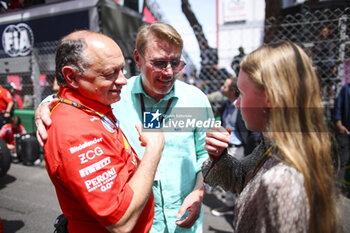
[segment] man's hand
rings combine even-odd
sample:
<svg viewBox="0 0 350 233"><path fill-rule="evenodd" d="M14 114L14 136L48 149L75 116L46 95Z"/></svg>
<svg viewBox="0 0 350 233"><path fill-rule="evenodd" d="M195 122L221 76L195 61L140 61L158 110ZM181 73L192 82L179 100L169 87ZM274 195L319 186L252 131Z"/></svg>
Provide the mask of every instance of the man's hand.
<svg viewBox="0 0 350 233"><path fill-rule="evenodd" d="M199 217L200 216L201 206L202 201L204 193L204 187L200 189L196 189L189 194L185 199L183 203L178 212L177 217L179 220L185 214L186 210L190 211L188 215L184 220L180 220L176 221L177 225L183 228L191 228Z"/></svg>
<svg viewBox="0 0 350 233"><path fill-rule="evenodd" d="M43 147L45 142L47 139L47 132L46 128L51 125L51 122L50 113L54 106L58 103L59 99L57 98L56 98L51 101L52 102L46 103L44 103L40 106L39 106L35 112L35 122L37 129L36 134L39 144Z"/></svg>
<svg viewBox="0 0 350 233"><path fill-rule="evenodd" d="M10 116L10 112L5 112L4 115L5 118L10 118L11 114Z"/></svg>
<svg viewBox="0 0 350 233"><path fill-rule="evenodd" d="M8 149L10 150L14 150L15 149L15 145L11 144L7 144Z"/></svg>
<svg viewBox="0 0 350 233"><path fill-rule="evenodd" d="M205 140L206 144L205 143L205 148L208 152L210 156L216 158L220 156L225 148L228 148L228 144L230 140L230 134L222 127L218 128L214 128L207 132Z"/></svg>
<svg viewBox="0 0 350 233"><path fill-rule="evenodd" d="M139 139L141 143L141 146L145 146L144 147L148 146L153 143L154 144L158 146L161 146L161 149L163 149L165 138L164 140L164 135L163 131L159 130L155 131L154 130L152 131L142 130L142 126L139 124L135 125L135 126L139 134Z"/></svg>
<svg viewBox="0 0 350 233"><path fill-rule="evenodd" d="M342 124L342 123L339 119L336 123L337 129L338 127L338 131L340 134L344 134L345 133L349 135L350 133L350 131L343 125Z"/></svg>

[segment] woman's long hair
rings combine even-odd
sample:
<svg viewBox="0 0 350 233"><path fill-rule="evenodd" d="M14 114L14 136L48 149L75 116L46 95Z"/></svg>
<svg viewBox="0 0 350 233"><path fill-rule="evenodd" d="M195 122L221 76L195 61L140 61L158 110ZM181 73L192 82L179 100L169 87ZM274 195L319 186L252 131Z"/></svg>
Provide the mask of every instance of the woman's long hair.
<svg viewBox="0 0 350 233"><path fill-rule="evenodd" d="M304 183L310 204L310 216L309 233L336 232L337 220L335 189L333 177L333 169L331 161L329 134L323 120L323 108L318 80L310 59L302 49L293 43L284 41L276 44L263 46L245 57L241 63L241 68L258 87L266 91L271 106L269 117L268 133L283 157L285 163L297 169L304 177Z"/></svg>

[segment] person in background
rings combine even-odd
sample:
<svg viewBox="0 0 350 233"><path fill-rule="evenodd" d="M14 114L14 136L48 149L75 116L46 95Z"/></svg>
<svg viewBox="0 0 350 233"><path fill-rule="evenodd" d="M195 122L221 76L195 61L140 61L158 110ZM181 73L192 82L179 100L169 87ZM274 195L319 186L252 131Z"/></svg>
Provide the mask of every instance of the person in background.
<svg viewBox="0 0 350 233"><path fill-rule="evenodd" d="M215 117L221 117L220 107L221 108L223 107L221 106L224 101L226 97L222 94L222 87L228 76L229 77L233 77L231 73L228 72L226 68L221 68L217 70L216 75L216 79L217 79L215 83L209 83L206 85L215 85L216 86L215 91L212 92L207 94L207 96L214 112L215 113Z"/></svg>
<svg viewBox="0 0 350 233"><path fill-rule="evenodd" d="M145 124L145 113L155 112L159 109L161 115L170 115L179 109L190 111L194 109L203 113L203 118L208 118L213 115L211 109L209 101L203 92L196 87L177 80L177 77L186 64L181 60L183 41L180 35L171 25L163 23L156 23L149 25L144 25L139 29L136 39L136 48L134 52L135 61L142 74L130 78L121 94L121 101L112 104L113 113L120 121L121 126L130 143L141 158L146 150L140 146L138 133L132 125L139 123ZM196 127L182 132L164 132L165 142L162 159L159 164L153 184L153 191L155 199L155 214L152 228L150 232L157 233L194 232L198 233L202 232L203 215L202 204L204 193L204 185L201 170L202 163L208 158L208 154L204 147L205 131ZM49 114L49 104L43 104L36 112L37 135L40 141L45 140L47 136L45 125L50 125L51 121Z"/></svg>
<svg viewBox="0 0 350 233"><path fill-rule="evenodd" d="M4 87L0 86L0 126L1 127L7 123L8 123L9 119L11 115L12 108L14 104L13 99L10 92L6 89Z"/></svg>
<svg viewBox="0 0 350 233"><path fill-rule="evenodd" d="M240 47L238 48L239 54L235 56L234 57L231 63L231 67L234 72L235 72L236 76L238 76L240 69L240 63L244 56L246 55L243 47Z"/></svg>
<svg viewBox="0 0 350 233"><path fill-rule="evenodd" d="M339 181L343 194L350 198L350 180L346 180L344 176L345 176L345 168L350 165L350 83L345 83L341 89L338 95L335 103L334 112L334 118L336 125L337 129L337 133L336 137L340 150L339 149L340 157L340 170L338 176Z"/></svg>
<svg viewBox="0 0 350 233"><path fill-rule="evenodd" d="M45 154L45 163L48 174L55 187L59 203L64 215L68 221L67 229L69 233L136 232L149 232L154 216L154 199L151 188L158 163L160 159L164 143L164 135L160 132L143 132L138 128L141 145L145 146L145 151L141 162L119 126L118 120L113 116L111 104L120 100L121 89L126 83L126 79L123 73L125 62L121 49L112 39L100 33L84 30L73 32L61 39L56 50L56 76L59 86L58 100L52 110L51 115L52 122L47 131L48 135L44 148Z"/></svg>
<svg viewBox="0 0 350 233"><path fill-rule="evenodd" d="M16 85L12 82L10 82L9 90L13 99L14 103L14 107L13 105L11 113L12 111L13 113L15 108L18 109L23 109L23 100L19 94L18 93Z"/></svg>
<svg viewBox="0 0 350 233"><path fill-rule="evenodd" d="M226 190L240 193L235 206L235 233L258 232L299 232L322 233L337 232L338 223L333 168L331 161L330 146L330 135L323 122L323 106L317 77L313 68L311 60L301 48L293 43L284 41L275 44L265 45L243 58L238 79L238 87L241 93L235 105L241 110L246 126L250 130L263 132L264 139L250 155L239 161L227 153L227 149L230 138L226 130L222 128L207 132L206 147L212 160L207 160L202 167L205 180L209 185L220 185Z"/></svg>
<svg viewBox="0 0 350 233"><path fill-rule="evenodd" d="M225 81L224 85L220 88L222 93L227 99L223 101L219 110L219 114L221 118L222 125L230 134L230 139L228 147L228 154L240 160L245 156L249 155L259 143L261 138L261 132L253 132L247 129L242 118L241 111L235 107L238 97L240 93L237 84L237 78L235 77L229 76ZM231 192L225 192L225 205L214 209L210 212L215 216L221 216L226 215L233 214L234 207L235 201L238 195Z"/></svg>
<svg viewBox="0 0 350 233"><path fill-rule="evenodd" d="M333 101L335 97L334 94L334 90L333 81L336 77L337 70L336 59L336 45L333 38L334 36L329 26L322 26L319 40L315 44L313 49L314 57L314 62L317 69L318 77L321 78L321 86L325 97L327 101Z"/></svg>
<svg viewBox="0 0 350 233"><path fill-rule="evenodd" d="M6 142L7 146L10 151L15 152L15 140L14 136L17 134L25 134L27 133L26 130L22 124L21 126L21 121L19 117L17 116L12 116L10 119L10 123L6 124L0 128L0 138L1 138Z"/></svg>

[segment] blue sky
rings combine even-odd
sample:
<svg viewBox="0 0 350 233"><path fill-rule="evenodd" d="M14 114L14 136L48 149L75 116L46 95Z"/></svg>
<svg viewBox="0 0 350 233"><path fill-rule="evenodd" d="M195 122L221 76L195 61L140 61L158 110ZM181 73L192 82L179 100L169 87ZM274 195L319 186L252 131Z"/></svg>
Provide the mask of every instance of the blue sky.
<svg viewBox="0 0 350 233"><path fill-rule="evenodd" d="M181 7L181 0L157 0L159 6L164 14L165 17L172 26L180 33L183 38L184 42L184 48L191 58L195 65L199 68L200 59L199 54L199 46L192 29L187 19L183 13ZM216 0L189 0L193 11L202 27L211 47L216 47Z"/></svg>

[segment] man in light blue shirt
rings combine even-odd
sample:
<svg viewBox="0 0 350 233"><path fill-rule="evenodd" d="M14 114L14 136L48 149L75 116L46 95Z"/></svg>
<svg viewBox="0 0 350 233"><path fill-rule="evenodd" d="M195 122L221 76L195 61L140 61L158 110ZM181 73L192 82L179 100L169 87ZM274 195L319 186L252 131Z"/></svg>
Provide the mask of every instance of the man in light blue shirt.
<svg viewBox="0 0 350 233"><path fill-rule="evenodd" d="M204 194L201 170L201 165L208 157L207 152L204 148L204 144L205 132L195 128L173 129L180 132L172 132L172 129L164 129L165 143L162 158L159 164L155 180L153 185L153 189L155 200L155 216L151 232L202 232L202 227L203 215L201 210L201 201ZM142 105L140 99L141 94L142 96L145 108L145 112L155 112L159 109L161 113L167 112L167 115L171 115L179 109L183 109L192 107L200 111L202 107L207 109L207 117L210 117L210 105L204 94L199 89L179 81L175 82L170 93L166 95L158 102L146 93L142 86L142 76L138 76L130 78L126 86L122 91L121 102L115 103L113 112L121 123L121 128L137 153L142 158L145 149L139 143L137 132L132 125L136 123L143 123L142 116ZM189 224L184 226L190 226L194 223L191 229L180 228L176 223L179 210L182 205L182 211L188 210L195 216L189 216L190 220ZM172 101L168 110L167 107L170 99ZM199 220L195 221L199 215Z"/></svg>
<svg viewBox="0 0 350 233"><path fill-rule="evenodd" d="M170 232L202 232L203 212L201 203L204 195L204 188L201 170L202 163L209 157L204 147L205 130L215 125L209 119L214 119L208 99L199 89L176 79L185 64L181 59L183 44L182 38L174 28L167 24L161 23L156 23L141 27L136 38L136 48L134 52L135 61L142 74L129 79L121 94L121 101L112 105L114 114L120 122L123 131L140 158L142 158L144 150L139 141L139 137L134 125L140 123L147 127L149 124L144 124L148 115L157 113L151 121L156 119L163 127L165 142L162 158L159 164L153 187L155 202L155 216L151 231L153 233Z"/></svg>
<svg viewBox="0 0 350 233"><path fill-rule="evenodd" d="M167 117L160 123L169 125L169 121L176 122L180 120L179 113L192 115L199 111L203 120L212 116L211 108L207 97L197 88L175 79L184 66L181 57L183 43L180 35L170 25L159 23L150 25L144 26L139 30L136 40L136 48L134 52L135 62L140 69L141 75L129 79L126 88L122 89L121 101L114 105L114 113L121 123L121 127L139 156L142 157L144 150L139 143L137 131L132 126L136 123L144 123L145 113L158 111ZM201 209L201 203L204 193L203 180L201 172L201 166L208 156L207 152L204 147L205 130L192 126L174 127L167 128L163 125L165 140L165 145L153 187L155 199L155 217L151 232L202 232L203 213ZM187 121L186 116L183 120Z"/></svg>

